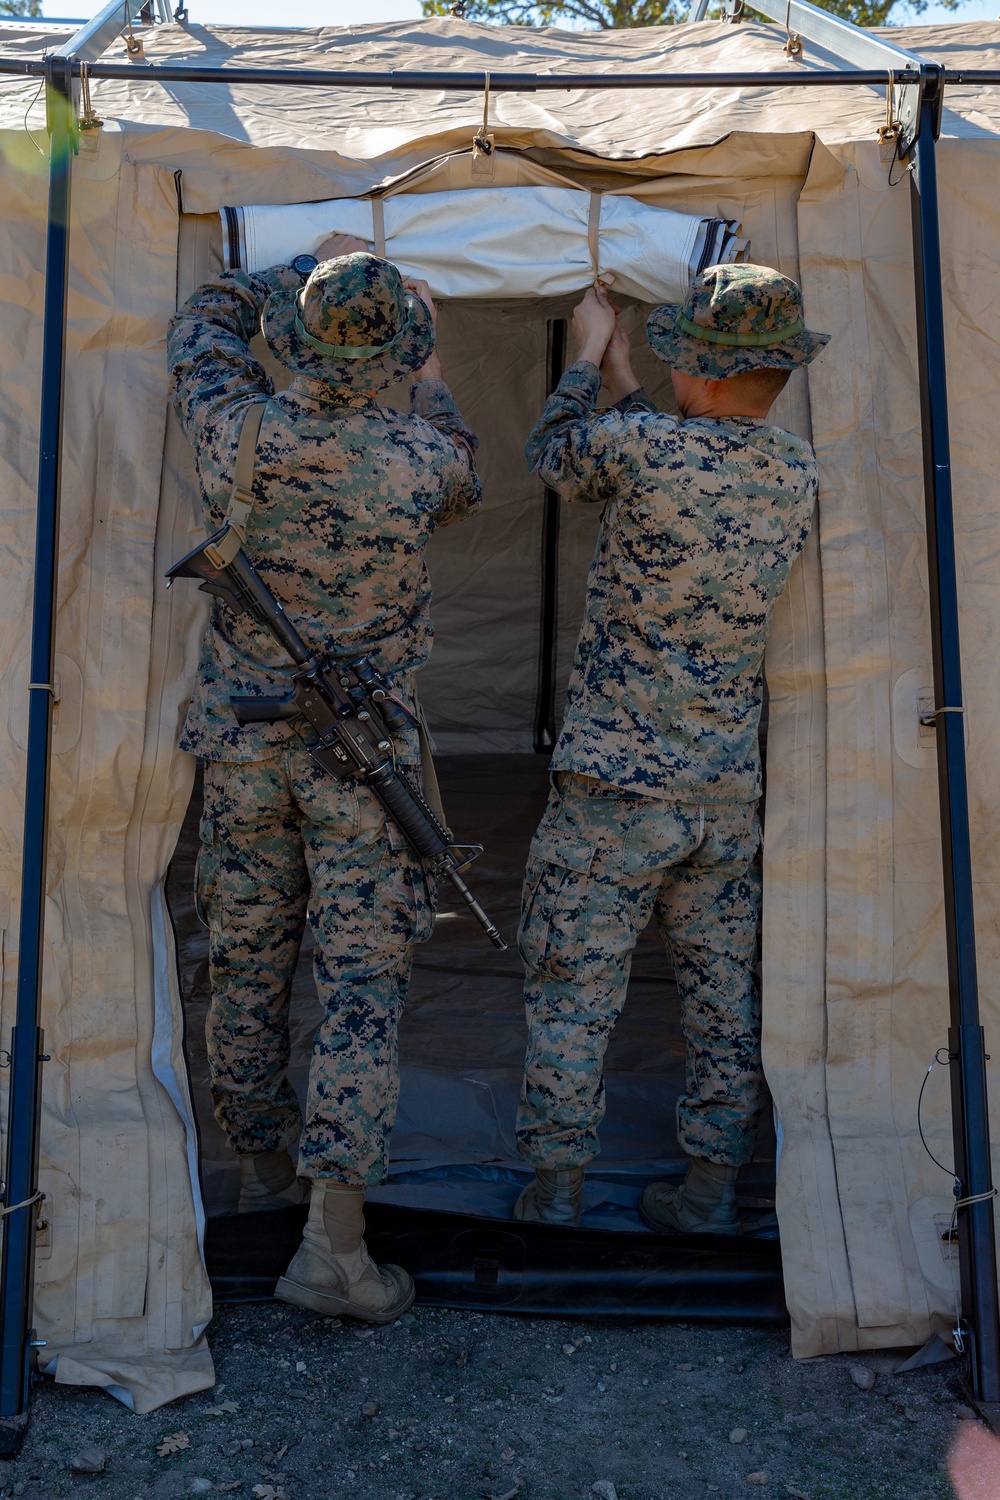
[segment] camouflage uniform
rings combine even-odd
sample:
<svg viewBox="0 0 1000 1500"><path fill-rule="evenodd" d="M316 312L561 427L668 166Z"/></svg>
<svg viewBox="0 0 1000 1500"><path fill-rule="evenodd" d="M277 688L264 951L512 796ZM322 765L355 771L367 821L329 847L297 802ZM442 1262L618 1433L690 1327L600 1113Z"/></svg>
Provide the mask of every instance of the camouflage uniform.
<svg viewBox="0 0 1000 1500"><path fill-rule="evenodd" d="M299 1158L307 1174L361 1185L382 1179L397 1095L396 1025L405 996L413 945L431 935L434 902L423 871L366 786L335 780L317 768L288 724L237 726L229 695L282 694L290 688L291 665L264 630L216 602L202 650L197 682L180 746L207 761L197 898L210 932L211 1005L208 1035L216 1116L238 1155L282 1149L300 1133L299 1109L287 1079L289 990L308 913L316 939L315 981L326 1013L316 1036ZM434 346L428 316L372 256L352 256L339 263L339 284L366 313L343 333L339 360L319 347L328 322L320 266L303 289L299 273L280 267L262 274L225 273L200 288L171 322L168 351L178 416L195 452L207 528L218 528L229 500L242 418L250 403L269 396L259 439L247 552L306 640L333 658L367 655L406 701L431 645L430 589L422 551L432 531L474 512L481 497L470 456L475 446L443 381L422 380L412 389L410 417L382 408L358 387L384 385L425 361ZM279 396L247 346L263 321L268 341L299 374ZM398 748L398 762L416 767L420 746L411 731ZM381 360L354 361L354 345L387 345ZM385 339L405 316L405 341Z"/></svg>
<svg viewBox="0 0 1000 1500"><path fill-rule="evenodd" d="M758 995L753 965L760 898L757 818L762 660L771 614L809 529L817 482L816 460L808 443L759 419L678 419L658 413L641 390L598 415L599 371L582 361L567 370L526 444L529 466L565 499L605 504L560 738L553 757L554 789L529 853L519 942L525 962L529 1040L517 1134L520 1153L539 1168L582 1166L598 1152L597 1127L605 1111L601 1061L624 1000L633 946L654 912L674 963L687 1045L686 1089L678 1105L678 1139L687 1154L728 1165L742 1165L752 1153L762 1093ZM740 275L760 268L714 268L697 281L684 311L712 320L707 298L729 274L729 307L747 303L741 327L752 339L766 313L748 300L760 286ZM703 346L697 372L719 378L762 362L759 348ZM663 307L650 318L650 340L660 357L682 311ZM670 362L683 369L684 349L669 349Z"/></svg>

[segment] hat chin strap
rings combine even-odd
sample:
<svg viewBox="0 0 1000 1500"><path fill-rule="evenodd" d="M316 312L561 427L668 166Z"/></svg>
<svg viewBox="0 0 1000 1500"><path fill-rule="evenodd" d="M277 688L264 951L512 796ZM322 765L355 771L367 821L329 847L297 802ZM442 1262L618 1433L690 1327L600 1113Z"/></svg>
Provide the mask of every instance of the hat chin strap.
<svg viewBox="0 0 1000 1500"><path fill-rule="evenodd" d="M765 348L779 344L802 333L805 327L804 320L801 316L793 323L782 328L747 333L709 328L697 324L679 310L675 317L675 324L686 334L701 341L731 347Z"/></svg>
<svg viewBox="0 0 1000 1500"><path fill-rule="evenodd" d="M307 346L324 356L332 359L363 360L390 353L411 329L411 319L408 315L405 323L392 339L382 345L354 346L334 345L317 338L309 333L302 324L297 305L294 315L294 327L297 334Z"/></svg>

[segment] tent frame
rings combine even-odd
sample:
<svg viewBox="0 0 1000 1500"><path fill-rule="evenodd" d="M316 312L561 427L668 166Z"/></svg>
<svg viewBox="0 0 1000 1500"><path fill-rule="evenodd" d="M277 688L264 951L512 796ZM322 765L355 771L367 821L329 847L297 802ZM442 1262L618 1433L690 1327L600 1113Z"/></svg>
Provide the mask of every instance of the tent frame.
<svg viewBox="0 0 1000 1500"><path fill-rule="evenodd" d="M40 1020L51 745L71 187L81 77L327 88L483 91L508 92L578 89L902 87L899 157L911 157L911 202L927 540L951 1025L949 1032L962 1306L955 1347L969 1345L972 1395L992 1415L1000 1413L1000 1317L987 1102L985 1038L979 1015L945 353L945 336L935 149L948 84L1000 85L1000 70L951 71L836 18L803 0L754 0L754 6L854 66L807 71L654 74L383 72L192 66L142 63L141 43L128 49L135 62L101 62L101 54L141 12L143 0L110 0L101 12L44 60L0 58L0 76L31 76L45 82L50 153L34 579L16 1014L9 1054L11 1072L2 1213L5 1223L0 1269L0 1458L19 1452L28 1417L32 1351L41 1345L31 1330L38 1167L43 1037ZM691 19L701 19L708 0L695 0ZM162 19L172 19L166 0L156 0Z"/></svg>

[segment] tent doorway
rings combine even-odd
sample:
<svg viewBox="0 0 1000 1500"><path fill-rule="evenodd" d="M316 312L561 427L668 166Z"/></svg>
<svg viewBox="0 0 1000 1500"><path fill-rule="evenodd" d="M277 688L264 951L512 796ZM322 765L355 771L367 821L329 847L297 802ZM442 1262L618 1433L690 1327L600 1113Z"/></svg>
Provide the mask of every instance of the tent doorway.
<svg viewBox="0 0 1000 1500"><path fill-rule="evenodd" d="M522 1226L508 1225L510 1208L530 1174L514 1149L513 1128L524 1047L521 963L515 944L521 877L530 839L548 790L547 756L488 753L440 756L439 773L450 820L461 838L483 839L487 851L475 866L477 892L512 944L500 955L484 942L480 928L444 895L433 939L417 950L407 1007L400 1028L401 1095L387 1183L369 1193L378 1233L402 1256L398 1238L420 1224L431 1300L468 1305L470 1288L450 1275L455 1234L490 1239L486 1220L519 1242ZM688 1298L669 1241L646 1233L634 1207L643 1185L655 1177L681 1177L686 1164L676 1140L673 1108L683 1086L684 1050L669 959L652 923L636 947L626 1006L607 1054L608 1112L602 1132L602 1151L588 1175L583 1223L583 1260L589 1265L595 1244L625 1236L617 1252L647 1240L646 1256L671 1270L671 1300L678 1315L697 1315L705 1269L719 1259L718 1245L696 1262ZM238 1183L237 1165L212 1115L204 1037L208 1001L207 934L195 915L192 891L201 797L199 777L168 878L167 893L176 931L186 1023L186 1047L200 1132L203 1194L209 1221L209 1259L216 1295L221 1300L267 1295L293 1248L300 1215L291 1212L256 1216L253 1223L235 1217ZM770 1290L779 1291L773 1209L775 1140L768 1116L764 1119L754 1162L741 1178L741 1207L750 1244L743 1259L758 1268L752 1317L765 1307L780 1317L780 1296L761 1295L760 1267L768 1267ZM304 1100L312 1037L320 1016L312 975L312 941L306 936L293 985L290 1080ZM565 1276L579 1271L571 1262L553 1262L544 1277L554 1304L565 1312ZM621 1262L613 1279L605 1275L604 1299L621 1297ZM552 1253L551 1231L541 1231L533 1242ZM592 1295L600 1302L602 1276L593 1272ZM483 1305L495 1305L495 1289L487 1287ZM729 1243L728 1259L742 1259L737 1245ZM655 1298L644 1310L665 1311ZM614 1248L606 1242L602 1251L614 1261ZM511 1306L524 1306L512 1287ZM558 1233L572 1244L577 1231Z"/></svg>
<svg viewBox="0 0 1000 1500"><path fill-rule="evenodd" d="M525 857L548 793L548 756L559 730L601 507L563 504L526 471L523 442L574 351L569 326L575 297L440 302L437 341L447 381L477 438L485 503L475 519L437 532L428 547L436 643L418 684L438 748L436 760L448 820L459 841L485 845L469 876L474 891L511 945L500 955L443 890L434 937L418 950L400 1035L401 1092L387 1183L369 1194L392 1258L410 1267L397 1237L421 1224L422 1296L467 1306L471 1288L451 1274L455 1236L506 1234L511 1306L522 1308L526 1287L521 1232L509 1227L511 1205L531 1174L516 1152L513 1131L524 1054L523 967L515 944ZM607 1056L608 1111L601 1133L602 1151L588 1175L581 1232L568 1231L569 1247L583 1231L646 1243L643 1277L656 1265L669 1266L671 1303L687 1316L689 1271L679 1272L671 1241L647 1233L635 1208L642 1187L655 1178L682 1178L687 1164L676 1140L675 1107L684 1080L684 1048L670 963L654 922L637 945L625 1009ZM192 887L200 808L200 781L188 809L166 890L178 937L188 1056L201 1139L202 1188L210 1222L209 1265L217 1298L268 1295L295 1245L295 1213L260 1215L251 1249L244 1219L237 1220L238 1171L211 1110L203 1029L208 1001L207 934L194 913ZM782 1317L774 1212L775 1141L769 1118L762 1123L757 1159L741 1178L750 1261L767 1265L768 1293L753 1298ZM312 975L312 941L306 937L293 987L290 1080L303 1100L318 1006ZM674 409L668 370L652 355L645 338L646 304L618 297L633 344L637 374L662 410ZM554 1308L566 1308L567 1280L579 1275L574 1249L564 1248L541 1277ZM591 1284L591 1303L603 1309L612 1283L620 1294L622 1248L605 1247L609 1265ZM193 222L181 239L200 246L201 279L209 273L219 238L216 222L207 241ZM253 348L280 390L291 379L258 336ZM380 394L383 403L407 409L408 383ZM693 1263L699 1303L704 1266L718 1260L718 1247ZM739 1275L725 1290L714 1286L710 1304L725 1296L730 1310ZM552 1230L535 1235L539 1253L552 1255ZM664 1310L657 1291L647 1310ZM738 1241L727 1254L740 1264Z"/></svg>

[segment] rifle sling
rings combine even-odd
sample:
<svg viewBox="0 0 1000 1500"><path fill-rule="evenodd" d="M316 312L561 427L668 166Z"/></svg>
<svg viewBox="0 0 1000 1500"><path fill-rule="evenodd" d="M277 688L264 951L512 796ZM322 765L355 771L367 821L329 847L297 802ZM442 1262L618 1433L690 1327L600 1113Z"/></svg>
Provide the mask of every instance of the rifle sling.
<svg viewBox="0 0 1000 1500"><path fill-rule="evenodd" d="M267 399L253 403L245 412L240 433L232 493L225 518L229 529L222 541L213 548L217 565L227 566L244 542L246 528L254 505L253 488L257 445L264 412L268 403ZM443 828L449 827L444 812L425 712L418 700L415 682L412 693L419 737L424 798Z"/></svg>

